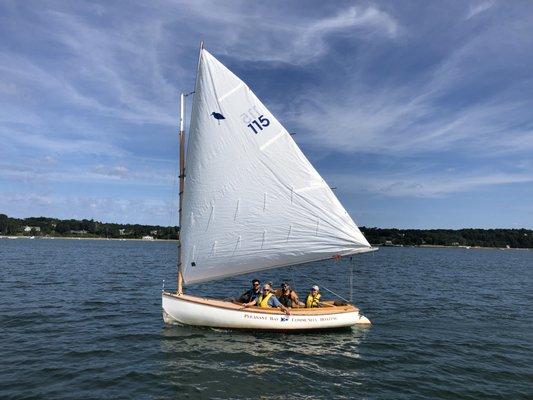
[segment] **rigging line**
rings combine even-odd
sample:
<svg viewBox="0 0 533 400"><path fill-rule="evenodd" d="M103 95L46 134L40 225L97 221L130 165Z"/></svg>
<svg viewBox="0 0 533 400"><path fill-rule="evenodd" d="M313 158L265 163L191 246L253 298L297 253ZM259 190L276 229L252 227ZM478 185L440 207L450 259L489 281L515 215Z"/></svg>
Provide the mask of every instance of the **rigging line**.
<svg viewBox="0 0 533 400"><path fill-rule="evenodd" d="M327 291L341 299L347 302L351 302L349 300L337 293L331 290L321 283L320 286L326 290ZM309 282L313 284L315 284L314 281L312 281L307 277L304 276L304 280L305 279Z"/></svg>
<svg viewBox="0 0 533 400"><path fill-rule="evenodd" d="M291 286L293 289L293 290L297 292L296 283L296 282L294 278L294 271L292 265L289 270L291 275Z"/></svg>
<svg viewBox="0 0 533 400"><path fill-rule="evenodd" d="M326 287L325 285L321 284L322 287L329 292L343 300L347 302L351 302L349 300L335 292Z"/></svg>
<svg viewBox="0 0 533 400"><path fill-rule="evenodd" d="M350 287L350 303L353 303L353 286L354 268L354 262L353 257L354 256L350 257L350 277L349 281Z"/></svg>

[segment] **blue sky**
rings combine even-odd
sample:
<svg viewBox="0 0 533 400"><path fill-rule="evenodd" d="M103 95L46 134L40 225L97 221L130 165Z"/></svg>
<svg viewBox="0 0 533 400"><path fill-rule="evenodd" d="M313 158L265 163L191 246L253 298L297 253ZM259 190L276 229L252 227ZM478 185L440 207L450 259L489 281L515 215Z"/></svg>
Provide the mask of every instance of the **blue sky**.
<svg viewBox="0 0 533 400"><path fill-rule="evenodd" d="M425 2L327 2L171 1L131 2L5 1L0 2L0 212L16 217L47 216L168 225L177 223L176 200L177 136L179 93L193 89L199 40L204 40L209 51L245 80L285 126L330 185L359 225L404 228L519 227L533 228L533 3L524 1Z"/></svg>

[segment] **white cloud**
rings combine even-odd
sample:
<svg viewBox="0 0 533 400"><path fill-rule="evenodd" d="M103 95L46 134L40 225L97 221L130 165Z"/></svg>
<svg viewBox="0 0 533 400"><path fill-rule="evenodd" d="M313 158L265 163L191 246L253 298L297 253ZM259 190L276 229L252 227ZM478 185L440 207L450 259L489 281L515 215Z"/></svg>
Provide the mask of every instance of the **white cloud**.
<svg viewBox="0 0 533 400"><path fill-rule="evenodd" d="M364 84L364 75L356 71L334 89L327 89L319 93L310 90L300 93L292 102L293 106L283 110L283 118L305 134L297 138L306 145L346 153L369 153L402 155L446 151L469 152L479 157L484 155L489 156L506 152L523 152L533 149L533 132L530 127L532 100L526 93L531 89L532 80L517 80L480 99L477 92L493 84L491 80L501 67L500 61L488 62L493 54L500 52L499 57L518 57L517 65L522 65L524 56L512 48L507 50L509 40L492 41L492 34L483 34L470 40L450 53L444 60L433 67L430 73L420 73L415 80L370 87ZM447 96L459 97L458 92L473 99L467 102L460 98L455 101L463 106L459 107L452 102L444 100ZM517 37L518 41L532 41L528 38ZM479 59L487 59L487 63L480 63ZM486 83L480 80L486 76Z"/></svg>
<svg viewBox="0 0 533 400"><path fill-rule="evenodd" d="M167 168L156 168L147 166L134 170L122 165L110 166L101 164L85 166L72 165L71 163L67 163L60 166L56 165L33 163L20 163L19 165L6 163L0 164L0 178L10 180L16 182L30 182L36 185L40 185L54 182L75 184L90 183L104 184L108 183L128 185L159 186L170 189L174 183L175 178L172 172Z"/></svg>
<svg viewBox="0 0 533 400"><path fill-rule="evenodd" d="M93 168L93 172L100 175L112 177L116 177L121 179L125 179L131 176L131 172L126 166L120 165L112 167L100 164Z"/></svg>
<svg viewBox="0 0 533 400"><path fill-rule="evenodd" d="M465 17L466 21L477 15L480 14L489 9L495 5L495 1L482 1L475 5L471 5Z"/></svg>
<svg viewBox="0 0 533 400"><path fill-rule="evenodd" d="M30 133L26 131L0 127L0 137L4 142L8 142L14 147L27 149L39 149L47 153L58 154L100 155L105 155L115 157L126 155L125 151L115 145L97 140L69 138L55 138L49 135L37 133Z"/></svg>
<svg viewBox="0 0 533 400"><path fill-rule="evenodd" d="M254 12L249 12L250 5L247 1L237 8L233 3L204 1L202 2L181 2L180 12L190 14L190 18L201 21L203 38L207 41L207 47L215 49L217 54L227 54L232 57L248 61L278 62L301 65L313 62L328 53L330 36L335 34L356 35L374 40L385 39L395 39L401 31L399 24L391 15L374 6L356 6L341 8L335 15L311 18L298 15L284 13L283 9L278 11L269 4L256 3ZM215 8L217 12L205 12Z"/></svg>
<svg viewBox="0 0 533 400"><path fill-rule="evenodd" d="M463 174L452 171L445 173L423 173L411 171L402 171L402 172L378 175L374 174L332 174L328 176L328 181L339 186L341 191L347 193L354 193L367 192L392 197L411 197L432 198L443 197L451 194L475 190L481 188L499 185L529 183L533 181L533 171L528 173L483 173L479 172L468 174Z"/></svg>

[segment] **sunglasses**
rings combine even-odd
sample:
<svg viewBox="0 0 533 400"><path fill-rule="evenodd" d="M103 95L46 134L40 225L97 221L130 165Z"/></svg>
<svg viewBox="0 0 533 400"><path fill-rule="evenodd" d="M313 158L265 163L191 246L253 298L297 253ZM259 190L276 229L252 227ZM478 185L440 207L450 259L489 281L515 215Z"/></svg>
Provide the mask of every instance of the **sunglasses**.
<svg viewBox="0 0 533 400"><path fill-rule="evenodd" d="M260 286L260 283L253 283L253 286Z"/></svg>

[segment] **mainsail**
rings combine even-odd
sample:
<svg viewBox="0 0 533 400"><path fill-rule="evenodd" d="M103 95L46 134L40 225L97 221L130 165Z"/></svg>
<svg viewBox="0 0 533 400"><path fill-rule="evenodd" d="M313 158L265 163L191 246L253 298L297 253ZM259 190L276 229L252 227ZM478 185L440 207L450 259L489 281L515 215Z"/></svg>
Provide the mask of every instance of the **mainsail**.
<svg viewBox="0 0 533 400"><path fill-rule="evenodd" d="M300 150L286 130L253 93L248 86L205 50L201 49L191 120L186 163L186 172L181 232L183 275L185 283L199 282L282 266L293 265L330 258L335 255L344 255L372 250L370 245L329 187Z"/></svg>

